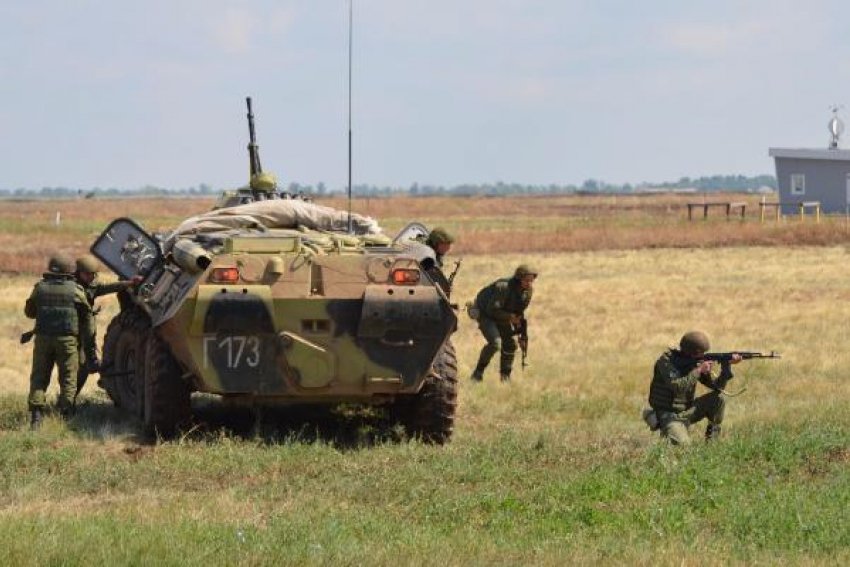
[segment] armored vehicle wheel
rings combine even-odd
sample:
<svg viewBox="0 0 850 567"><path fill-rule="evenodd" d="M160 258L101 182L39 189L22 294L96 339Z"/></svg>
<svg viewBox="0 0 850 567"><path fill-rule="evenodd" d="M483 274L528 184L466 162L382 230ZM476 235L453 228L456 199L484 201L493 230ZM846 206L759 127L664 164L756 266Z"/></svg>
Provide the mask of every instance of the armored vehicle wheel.
<svg viewBox="0 0 850 567"><path fill-rule="evenodd" d="M144 378L144 361L147 339L150 333L150 325L146 316L137 309L133 308L121 312L109 324L104 341L103 351L104 355L104 369L99 383L118 408L125 410L137 419L142 417Z"/></svg>
<svg viewBox="0 0 850 567"><path fill-rule="evenodd" d="M448 341L434 363L419 393L409 400L401 400L394 409L399 420L403 423L408 434L419 438L428 443L443 444L449 441L453 432L457 399L457 364L454 346Z"/></svg>
<svg viewBox="0 0 850 567"><path fill-rule="evenodd" d="M144 391L144 400L143 423L148 433L161 435L167 437L176 433L179 427L189 422L191 415L191 389L181 376L182 370L170 351L167 344L153 331L147 343Z"/></svg>

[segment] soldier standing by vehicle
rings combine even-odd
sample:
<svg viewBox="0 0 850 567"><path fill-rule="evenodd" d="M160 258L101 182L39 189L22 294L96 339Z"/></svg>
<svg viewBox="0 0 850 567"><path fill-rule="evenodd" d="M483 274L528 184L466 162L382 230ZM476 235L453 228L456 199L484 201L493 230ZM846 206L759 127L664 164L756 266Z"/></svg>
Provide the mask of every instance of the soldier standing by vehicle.
<svg viewBox="0 0 850 567"><path fill-rule="evenodd" d="M95 298L116 293L129 289L139 282L141 278L111 283L102 283L98 281L99 261L93 256L88 254L76 259L75 280L84 291L92 314L90 333L85 341L80 341L79 348L79 368L77 376L77 387L76 392L77 396L85 384L90 373L100 372L100 362L97 354L96 339L96 316L101 309L95 307Z"/></svg>
<svg viewBox="0 0 850 567"><path fill-rule="evenodd" d="M674 446L691 443L689 427L705 418L709 421L704 435L707 440L719 438L725 409L725 401L722 390L733 377L730 365L741 361L740 354L733 354L727 365L722 363L719 377L712 376L713 362L702 359L710 347L708 336L699 331L693 331L685 334L680 341L679 349L670 349L657 360L649 393L650 409L645 410L645 419L652 430L658 429ZM711 392L695 398L696 386L698 382L710 388Z"/></svg>
<svg viewBox="0 0 850 567"><path fill-rule="evenodd" d="M443 271L445 255L450 251L454 240L453 236L444 227L434 227L423 242L434 251L435 257L434 265L429 266L425 264L425 271L434 282L445 292L447 296L451 294L451 281ZM421 235L418 240L421 241Z"/></svg>
<svg viewBox="0 0 850 567"><path fill-rule="evenodd" d="M31 412L31 430L39 429L46 404L45 394L54 364L58 367L60 391L57 406L64 417L69 416L73 409L79 360L78 353L82 341L84 349L91 348L85 343L91 332L91 308L83 290L73 279L71 260L56 255L49 260L48 271L43 276L43 280L37 283L26 302L24 310L26 316L35 319L35 339L28 405Z"/></svg>
<svg viewBox="0 0 850 567"><path fill-rule="evenodd" d="M501 352L500 363L500 377L502 382L509 382L517 346L517 342L515 338L516 328L520 327L525 318L524 314L530 303L533 292L533 284L539 272L524 263L516 269L513 277L497 280L479 291L476 297L473 308L477 310L477 317L479 328L487 342L481 350L478 363L471 377L473 381L482 381L484 372L496 352Z"/></svg>
<svg viewBox="0 0 850 567"><path fill-rule="evenodd" d="M430 247L435 251L437 266L442 269L444 265L444 256L449 253L454 242L454 238L444 227L435 227L429 234L425 242Z"/></svg>

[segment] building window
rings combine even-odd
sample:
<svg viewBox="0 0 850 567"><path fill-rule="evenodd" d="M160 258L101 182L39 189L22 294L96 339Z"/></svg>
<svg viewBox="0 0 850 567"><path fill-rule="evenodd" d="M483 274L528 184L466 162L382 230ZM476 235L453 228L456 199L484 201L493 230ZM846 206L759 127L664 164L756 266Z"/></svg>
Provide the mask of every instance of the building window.
<svg viewBox="0 0 850 567"><path fill-rule="evenodd" d="M790 191L791 195L805 195L805 174L791 174L791 180Z"/></svg>

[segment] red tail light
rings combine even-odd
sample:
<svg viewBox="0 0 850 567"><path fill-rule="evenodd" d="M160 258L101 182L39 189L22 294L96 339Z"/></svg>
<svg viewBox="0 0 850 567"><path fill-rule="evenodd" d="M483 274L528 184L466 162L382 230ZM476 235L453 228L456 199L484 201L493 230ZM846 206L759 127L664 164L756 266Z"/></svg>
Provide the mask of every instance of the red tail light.
<svg viewBox="0 0 850 567"><path fill-rule="evenodd" d="M238 269L234 267L228 268L214 268L211 273L210 280L216 283L235 283L239 281L239 273Z"/></svg>
<svg viewBox="0 0 850 567"><path fill-rule="evenodd" d="M419 283L421 276L418 269L396 269L392 271L392 280L395 285L414 285Z"/></svg>

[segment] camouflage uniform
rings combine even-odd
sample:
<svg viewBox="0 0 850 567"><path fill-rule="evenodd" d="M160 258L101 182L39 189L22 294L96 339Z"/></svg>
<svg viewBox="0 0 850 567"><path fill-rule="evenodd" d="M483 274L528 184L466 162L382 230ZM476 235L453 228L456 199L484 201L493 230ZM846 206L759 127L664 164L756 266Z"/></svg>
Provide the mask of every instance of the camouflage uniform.
<svg viewBox="0 0 850 567"><path fill-rule="evenodd" d="M690 444L689 429L691 425L705 419L709 422L706 431L706 438L710 439L719 436L725 410L725 399L720 391L733 376L729 365L724 365L719 376L715 378L710 374L702 374L698 372L699 359L687 355L681 350L670 349L656 361L649 394L649 404L656 414L661 435L675 445ZM695 398L696 386L699 382L713 391Z"/></svg>
<svg viewBox="0 0 850 567"><path fill-rule="evenodd" d="M33 415L33 427L37 427L41 419L41 413L46 405L45 392L49 384L53 365L58 367L60 393L56 404L65 415L72 409L76 390L76 377L78 369L78 352L80 341L85 342L90 334L91 313L88 301L81 287L73 281L70 273L71 265L68 260L53 258L50 263L49 273L45 273L42 281L36 284L25 305L25 315L36 320L35 327L35 339L28 405Z"/></svg>
<svg viewBox="0 0 850 567"><path fill-rule="evenodd" d="M451 294L451 285L448 280L443 271L445 255L439 252L439 244L454 244L454 238L447 230L441 227L435 227L429 234L424 243L430 247L435 253L435 265L426 270L430 278L445 292L447 296Z"/></svg>
<svg viewBox="0 0 850 567"><path fill-rule="evenodd" d="M487 342L481 350L478 362L472 376L473 380L479 381L483 379L484 371L496 353L501 351L500 364L500 374L503 381L509 381L517 346L514 329L511 323L512 316L523 316L532 299L533 289L521 289L519 273L512 278L500 279L480 290L475 299L475 306L479 309L478 321L479 329Z"/></svg>
<svg viewBox="0 0 850 567"><path fill-rule="evenodd" d="M97 355L96 338L97 331L96 316L100 309L95 309L95 300L99 297L124 291L133 285L133 281L120 281L112 283L102 283L97 280L97 273L99 268L97 260L93 256L87 255L77 259L75 278L77 283L84 291L92 316L88 335L79 345L79 366L77 376L77 394L81 391L87 380L89 373L97 371L99 364L99 359ZM87 283L79 275L86 272L94 275L94 279Z"/></svg>

